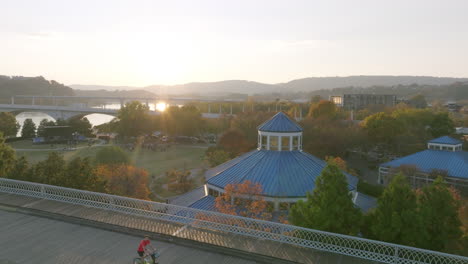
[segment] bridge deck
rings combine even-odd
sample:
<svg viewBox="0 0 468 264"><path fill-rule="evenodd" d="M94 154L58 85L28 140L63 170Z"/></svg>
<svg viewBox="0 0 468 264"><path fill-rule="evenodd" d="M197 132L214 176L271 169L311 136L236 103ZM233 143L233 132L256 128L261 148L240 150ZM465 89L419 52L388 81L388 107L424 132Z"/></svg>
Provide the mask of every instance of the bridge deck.
<svg viewBox="0 0 468 264"><path fill-rule="evenodd" d="M0 210L0 264L27 263L114 263L131 263L132 258L136 256L136 250L140 237L54 220L10 211ZM256 262L215 253L153 240L153 244L159 248L161 253L160 263L227 263L231 264L242 263L254 263Z"/></svg>
<svg viewBox="0 0 468 264"><path fill-rule="evenodd" d="M86 225L96 226L99 228L119 231L135 234L139 232L143 234L150 232L161 238L160 241L172 239L180 245L195 247L206 250L218 252L241 257L266 263L289 263L294 262L316 264L329 264L333 263L344 264L368 264L376 262L305 248L278 242L207 229L202 229L178 223L147 218L74 204L13 194L0 193L0 206L5 205L38 213L40 216L42 211L49 217L80 223L81 220ZM233 258L226 258L227 263L248 263L248 260L237 260ZM210 258L201 257L205 263L223 263L223 258L212 262ZM203 263L193 258L189 257L191 263ZM186 263L178 261L164 263ZM79 238L80 242L86 237ZM18 231L23 229L17 226ZM200 256L206 256L199 252ZM51 234L53 238L58 237ZM56 234L64 233L62 231Z"/></svg>

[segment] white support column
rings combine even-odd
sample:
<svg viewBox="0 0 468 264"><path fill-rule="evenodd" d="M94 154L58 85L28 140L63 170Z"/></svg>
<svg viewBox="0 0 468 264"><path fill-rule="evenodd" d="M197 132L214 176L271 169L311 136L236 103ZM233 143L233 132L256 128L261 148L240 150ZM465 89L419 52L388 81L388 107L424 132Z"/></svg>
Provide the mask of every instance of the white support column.
<svg viewBox="0 0 468 264"><path fill-rule="evenodd" d="M298 139L298 150L302 150L302 136L299 136Z"/></svg>
<svg viewBox="0 0 468 264"><path fill-rule="evenodd" d="M289 139L289 150L292 151L293 149L293 136L290 136Z"/></svg>
<svg viewBox="0 0 468 264"><path fill-rule="evenodd" d="M281 151L282 149L282 136L279 136L278 139L278 151Z"/></svg>
<svg viewBox="0 0 468 264"><path fill-rule="evenodd" d="M274 211L277 212L279 211L279 201L276 199L275 198L274 205Z"/></svg>
<svg viewBox="0 0 468 264"><path fill-rule="evenodd" d="M12 105L15 104L15 99L13 95L11 98L11 103Z"/></svg>
<svg viewBox="0 0 468 264"><path fill-rule="evenodd" d="M267 135L267 150L270 150L270 135Z"/></svg>

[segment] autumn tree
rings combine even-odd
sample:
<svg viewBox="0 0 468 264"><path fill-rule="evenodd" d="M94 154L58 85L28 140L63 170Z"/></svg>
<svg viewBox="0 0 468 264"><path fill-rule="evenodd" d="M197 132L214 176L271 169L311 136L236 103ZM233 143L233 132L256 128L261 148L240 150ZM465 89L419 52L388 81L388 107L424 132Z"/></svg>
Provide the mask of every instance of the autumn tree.
<svg viewBox="0 0 468 264"><path fill-rule="evenodd" d="M442 177L437 177L437 179L431 184L424 187L418 196L419 200L420 212L423 225L426 232L421 237L423 240L419 247L437 251L442 251L447 249L448 245L456 243L462 237L461 224L458 214L458 211L460 207L460 201L454 199L454 197L447 185L443 181Z"/></svg>
<svg viewBox="0 0 468 264"><path fill-rule="evenodd" d="M6 137L15 137L17 134L20 127L20 125L16 120L15 116L11 113L7 112L0 112L0 132Z"/></svg>
<svg viewBox="0 0 468 264"><path fill-rule="evenodd" d="M65 180L62 186L76 189L92 191L101 192L105 192L105 183L102 178L97 175L96 169L89 158L83 158L77 157L67 163L65 170L66 175Z"/></svg>
<svg viewBox="0 0 468 264"><path fill-rule="evenodd" d="M191 176L191 172L189 171L185 171L171 170L166 172L166 176L168 180L168 188L170 191L174 191L179 193L183 193L187 192L192 189L194 185L194 181L193 180L190 176Z"/></svg>
<svg viewBox="0 0 468 264"><path fill-rule="evenodd" d="M427 236L421 216L418 212L418 206L415 192L411 188L407 181L406 177L401 174L397 174L393 178L382 194L378 199L378 204L374 211L369 216L370 232L369 237L375 239L387 242L412 246L418 246L422 238Z"/></svg>
<svg viewBox="0 0 468 264"><path fill-rule="evenodd" d="M105 147L101 147L96 154L95 159L96 164L101 165L105 165L103 164L109 165L126 164L130 164L131 162L130 157L127 152L126 152L121 148L117 146L107 146Z"/></svg>
<svg viewBox="0 0 468 264"><path fill-rule="evenodd" d="M358 125L350 122L341 122L337 120L319 120L311 118L303 119L300 124L303 129L303 149L307 152L324 159L327 156L336 156L345 157L348 150L356 148L364 148L369 144L367 138L366 134L362 128Z"/></svg>
<svg viewBox="0 0 468 264"><path fill-rule="evenodd" d="M34 138L36 135L36 126L32 120L32 119L29 119L29 118L24 121L21 133L21 136L24 138Z"/></svg>
<svg viewBox="0 0 468 264"><path fill-rule="evenodd" d="M6 177L7 174L13 169L15 161L15 153L14 151L9 145L5 144L5 140L2 133L0 131L0 177Z"/></svg>
<svg viewBox="0 0 468 264"><path fill-rule="evenodd" d="M359 231L362 219L362 215L360 209L353 204L351 195L348 188L348 184L346 176L342 172L337 165L330 161L315 181L315 187L312 193L307 193L307 201L300 200L291 208L289 218L290 222L297 226L350 235L356 235Z"/></svg>
<svg viewBox="0 0 468 264"><path fill-rule="evenodd" d="M242 153L248 151L248 144L244 134L239 130L233 129L229 129L229 130L222 134L222 135L219 140L218 145L220 146L233 157L237 156Z"/></svg>
<svg viewBox="0 0 468 264"><path fill-rule="evenodd" d="M142 169L129 165L122 164L120 165L104 165L98 166L97 171L97 175L103 179L106 183L106 191L112 194L148 200L150 192L148 188L148 173L146 170Z"/></svg>
<svg viewBox="0 0 468 264"><path fill-rule="evenodd" d="M215 207L219 212L232 215L238 215L251 218L267 220L271 220L272 215L269 212L268 204L264 199L262 195L262 186L258 183L254 183L248 180L238 184L227 184L224 189L224 193L223 193L215 199Z"/></svg>
<svg viewBox="0 0 468 264"><path fill-rule="evenodd" d="M312 105L309 110L308 116L313 118L316 119L324 119L329 120L334 119L337 115L338 110L336 106L333 102L326 100L322 100L318 103Z"/></svg>

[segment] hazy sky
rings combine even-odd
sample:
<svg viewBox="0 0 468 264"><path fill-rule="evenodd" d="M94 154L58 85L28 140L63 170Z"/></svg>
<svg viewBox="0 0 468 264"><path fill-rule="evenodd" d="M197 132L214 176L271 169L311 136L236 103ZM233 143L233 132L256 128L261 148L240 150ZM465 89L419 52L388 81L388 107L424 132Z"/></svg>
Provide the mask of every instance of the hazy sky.
<svg viewBox="0 0 468 264"><path fill-rule="evenodd" d="M234 0L151 1L83 0L75 1L55 0L0 0L0 74L7 75L42 76L67 84L133 85L172 84L199 81L214 81L232 79L243 79L270 83L283 82L298 78L316 76L378 75L422 75L460 77L468 77L468 0L386 0L301 1L289 0L278 1Z"/></svg>

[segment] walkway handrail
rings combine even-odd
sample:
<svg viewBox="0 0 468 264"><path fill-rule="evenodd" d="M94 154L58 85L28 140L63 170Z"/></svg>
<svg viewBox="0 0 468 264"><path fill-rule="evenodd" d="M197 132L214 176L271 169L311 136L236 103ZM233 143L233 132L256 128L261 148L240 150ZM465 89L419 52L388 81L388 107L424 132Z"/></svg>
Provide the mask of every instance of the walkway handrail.
<svg viewBox="0 0 468 264"><path fill-rule="evenodd" d="M167 204L124 197L36 183L0 178L0 192L15 194L81 205L124 213L139 216L212 230L218 232L229 233L284 243L306 248L314 249L383 263L396 264L420 264L424 263L437 264L468 264L468 258L460 256L410 247L333 233L309 229L295 226L247 218Z"/></svg>

